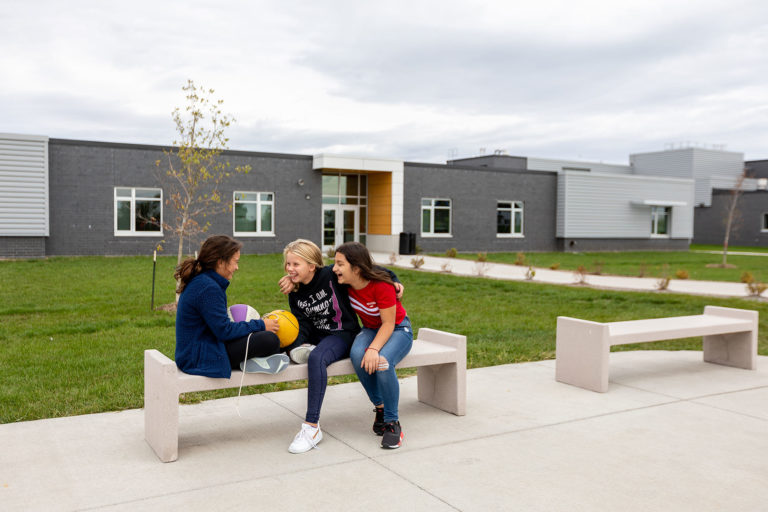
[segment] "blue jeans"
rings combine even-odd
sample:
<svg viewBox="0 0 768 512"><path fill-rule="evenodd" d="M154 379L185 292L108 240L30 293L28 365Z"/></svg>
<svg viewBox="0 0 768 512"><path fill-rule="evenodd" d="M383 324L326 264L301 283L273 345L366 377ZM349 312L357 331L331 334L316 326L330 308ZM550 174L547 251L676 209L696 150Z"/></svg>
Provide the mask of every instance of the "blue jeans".
<svg viewBox="0 0 768 512"><path fill-rule="evenodd" d="M379 353L389 364L388 369L376 371L372 374L368 374L360 365L366 350L376 336L378 329L363 328L354 341L350 353L350 357L357 375L372 403L376 406L383 404L384 408L384 422L398 421L399 384L395 370L395 366L406 356L411 349L413 341L413 335L409 318L406 316L401 323L396 325L392 334Z"/></svg>

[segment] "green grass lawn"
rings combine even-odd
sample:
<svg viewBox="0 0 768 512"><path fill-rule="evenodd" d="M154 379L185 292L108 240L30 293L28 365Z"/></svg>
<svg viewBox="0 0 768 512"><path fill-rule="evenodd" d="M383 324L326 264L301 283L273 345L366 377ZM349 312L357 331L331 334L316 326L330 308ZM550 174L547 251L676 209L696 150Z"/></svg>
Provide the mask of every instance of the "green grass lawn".
<svg viewBox="0 0 768 512"><path fill-rule="evenodd" d="M632 251L634 252L586 252L582 253L540 252L523 253L525 265L543 268L549 268L556 264L558 269L574 271L581 265L590 273L596 273L636 277L661 277L665 264L670 277L675 278L676 271L684 271L688 273L689 279L700 280L740 282L743 272L750 272L757 281L768 282L768 256L749 256L729 254L727 262L737 268L711 268L706 265L722 263L721 255L686 251L656 252ZM487 253L488 262L515 264L519 258L518 253L505 252L501 253ZM459 253L458 258L476 260L478 253ZM691 250L717 250L706 246L694 246ZM748 248L732 248L731 250L745 250ZM433 256L446 256L434 252Z"/></svg>
<svg viewBox="0 0 768 512"><path fill-rule="evenodd" d="M0 423L143 407L143 350L155 347L173 359L175 317L167 312L150 310L152 263L149 257L82 257L35 260L0 261L0 373ZM556 316L563 315L601 321L633 319L701 313L705 304L755 309L761 313L759 352L768 356L768 304L762 301L697 297L663 293L617 292L525 282L512 282L396 269L407 290L404 302L416 330L425 326L467 335L469 368L554 358ZM245 255L228 291L229 303L248 303L263 313L287 306L287 299L279 293L276 283L282 274L281 255ZM156 305L173 302L173 257L160 257L158 261ZM618 347L622 349L649 348L700 349L700 339ZM187 395L186 402L237 394L237 389ZM300 387L302 382L245 388L244 393ZM355 377L343 377L333 382L353 381Z"/></svg>

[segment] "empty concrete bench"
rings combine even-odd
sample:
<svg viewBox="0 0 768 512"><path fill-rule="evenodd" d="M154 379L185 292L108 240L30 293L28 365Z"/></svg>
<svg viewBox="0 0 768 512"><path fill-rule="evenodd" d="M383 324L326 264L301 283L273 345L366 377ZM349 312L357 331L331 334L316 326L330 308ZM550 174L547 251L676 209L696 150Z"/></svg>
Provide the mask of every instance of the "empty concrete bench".
<svg viewBox="0 0 768 512"><path fill-rule="evenodd" d="M144 394L145 438L162 462L171 462L178 458L179 395L183 393L240 387L241 377L245 386L307 379L307 364L291 364L279 374L248 373L243 376L241 371L234 371L229 379L192 375L181 372L173 361L157 350L151 349L144 352ZM396 367L400 368L417 367L417 393L419 401L448 412L461 416L465 414L466 404L466 337L432 329L421 328L410 352ZM350 358L331 364L328 368L328 376L355 374Z"/></svg>
<svg viewBox="0 0 768 512"><path fill-rule="evenodd" d="M611 346L627 344L703 336L703 361L746 369L756 370L758 319L758 311L706 306L703 315L699 315L601 323L566 317L557 317L556 350L556 380L562 382L598 392L608 391L609 371L609 354Z"/></svg>

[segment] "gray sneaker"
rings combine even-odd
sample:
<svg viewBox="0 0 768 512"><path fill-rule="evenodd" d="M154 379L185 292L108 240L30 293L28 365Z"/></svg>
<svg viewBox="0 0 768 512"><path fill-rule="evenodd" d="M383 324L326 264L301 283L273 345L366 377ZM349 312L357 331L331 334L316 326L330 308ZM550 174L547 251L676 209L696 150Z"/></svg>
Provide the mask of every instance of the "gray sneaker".
<svg viewBox="0 0 768 512"><path fill-rule="evenodd" d="M286 355L281 353L279 354L275 354L265 357L259 357L251 358L246 361L246 364L240 363L240 369L246 373L260 373L275 374L280 372L286 368L290 362L289 357Z"/></svg>
<svg viewBox="0 0 768 512"><path fill-rule="evenodd" d="M307 344L303 344L293 349L290 353L290 358L294 363L299 364L303 364L307 363L309 356L311 351L315 349L316 345Z"/></svg>

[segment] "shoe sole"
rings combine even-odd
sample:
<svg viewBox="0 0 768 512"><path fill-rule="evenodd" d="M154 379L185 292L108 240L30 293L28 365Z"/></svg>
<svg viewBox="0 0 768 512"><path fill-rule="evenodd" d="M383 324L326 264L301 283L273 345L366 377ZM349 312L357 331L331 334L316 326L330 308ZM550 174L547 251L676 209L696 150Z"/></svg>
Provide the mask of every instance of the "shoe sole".
<svg viewBox="0 0 768 512"><path fill-rule="evenodd" d="M246 361L244 366L243 362L240 365L241 370L245 373L255 373L276 374L282 371L289 365L290 361L289 357L284 354L274 354L270 356L262 358L251 358Z"/></svg>

